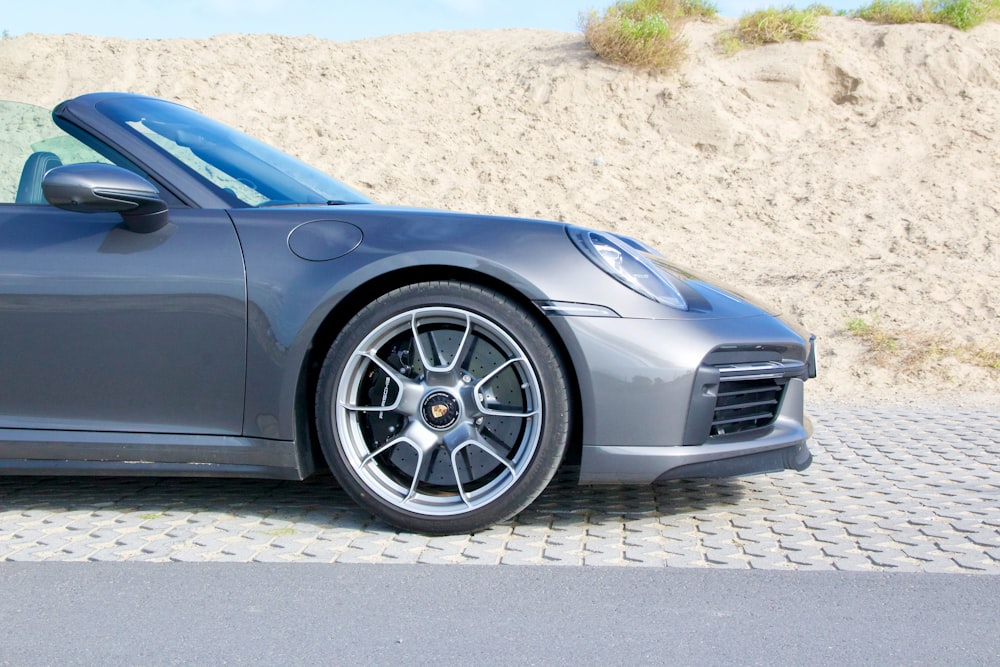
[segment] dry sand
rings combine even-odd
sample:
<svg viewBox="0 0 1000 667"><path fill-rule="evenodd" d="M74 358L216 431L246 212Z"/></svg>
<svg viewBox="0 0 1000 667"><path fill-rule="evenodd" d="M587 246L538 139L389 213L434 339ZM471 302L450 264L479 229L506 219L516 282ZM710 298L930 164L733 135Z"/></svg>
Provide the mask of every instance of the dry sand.
<svg viewBox="0 0 1000 667"><path fill-rule="evenodd" d="M291 152L355 186L381 202L560 220L631 234L652 243L674 260L757 294L820 336L821 377L810 383L811 397L858 401L932 402L1000 407L1000 370L970 363L968 356L941 349L919 360L899 349L874 366L865 345L846 331L847 321L858 317L906 340L936 339L947 347L1000 351L1000 24L988 24L965 33L933 25L880 26L843 18L821 18L822 41L771 46L724 57L712 44L728 21L688 25L692 56L677 76L659 77L607 65L596 58L578 34L525 30L414 34L345 43L302 37L226 35L204 40L136 40L30 35L0 41L0 98L50 106L70 96L97 90L125 90L176 99Z"/></svg>

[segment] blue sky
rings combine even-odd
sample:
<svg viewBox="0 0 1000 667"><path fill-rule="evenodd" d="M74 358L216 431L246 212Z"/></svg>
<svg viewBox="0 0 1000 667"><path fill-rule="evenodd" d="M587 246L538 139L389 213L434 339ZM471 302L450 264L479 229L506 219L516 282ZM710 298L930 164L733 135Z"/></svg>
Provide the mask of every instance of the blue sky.
<svg viewBox="0 0 1000 667"><path fill-rule="evenodd" d="M575 31L578 13L591 9L603 9L614 1L560 0L317 0L137 0L115 1L57 0L0 0L0 28L15 36L30 32L53 33L77 33L135 38L205 37L225 33L274 33L288 35L309 35L342 41L400 33L459 29L520 27ZM716 3L722 15L737 16L747 11L774 5L785 6L787 1L769 2L765 0L722 0ZM824 3L836 8L853 8L862 3L836 0Z"/></svg>

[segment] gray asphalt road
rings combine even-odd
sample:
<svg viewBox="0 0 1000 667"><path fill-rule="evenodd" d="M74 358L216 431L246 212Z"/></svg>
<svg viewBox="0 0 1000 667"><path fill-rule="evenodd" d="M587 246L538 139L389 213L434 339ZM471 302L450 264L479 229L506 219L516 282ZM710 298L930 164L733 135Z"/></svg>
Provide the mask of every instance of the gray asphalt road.
<svg viewBox="0 0 1000 667"><path fill-rule="evenodd" d="M623 568L314 564L3 563L0 567L0 665L70 664L321 664L786 664L819 665L886 664L998 664L1000 654L1000 577L919 573L800 572Z"/></svg>

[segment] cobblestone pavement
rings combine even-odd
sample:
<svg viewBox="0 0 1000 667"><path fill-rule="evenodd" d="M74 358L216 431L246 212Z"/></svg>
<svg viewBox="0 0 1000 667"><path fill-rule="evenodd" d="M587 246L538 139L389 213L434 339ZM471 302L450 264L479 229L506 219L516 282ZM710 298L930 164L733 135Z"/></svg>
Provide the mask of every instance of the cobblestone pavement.
<svg viewBox="0 0 1000 667"><path fill-rule="evenodd" d="M894 408L858 408L828 405L812 408L814 464L807 470L732 480L675 481L647 487L578 487L572 467L562 470L547 491L516 519L473 536L433 537L398 533L358 509L327 475L303 483L244 480L118 478L0 477L0 561L257 561L510 564L952 572L1000 574L1000 415L986 411L923 411Z"/></svg>

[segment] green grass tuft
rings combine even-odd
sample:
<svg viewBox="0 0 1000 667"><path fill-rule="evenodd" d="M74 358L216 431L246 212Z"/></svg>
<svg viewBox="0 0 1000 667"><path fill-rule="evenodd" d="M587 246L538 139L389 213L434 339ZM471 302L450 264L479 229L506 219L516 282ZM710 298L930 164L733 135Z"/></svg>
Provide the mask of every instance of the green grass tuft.
<svg viewBox="0 0 1000 667"><path fill-rule="evenodd" d="M854 11L849 15L873 22L887 24L922 23L937 23L951 26L961 30L968 30L987 21L1000 21L1000 0L922 0L918 3L911 0L874 0L871 4L863 6Z"/></svg>
<svg viewBox="0 0 1000 667"><path fill-rule="evenodd" d="M871 4L861 7L854 12L853 16L872 22L886 24L900 24L922 22L933 22L933 11L930 3L925 1L918 4L909 0L874 0Z"/></svg>
<svg viewBox="0 0 1000 667"><path fill-rule="evenodd" d="M895 352L899 347L899 340L878 326L869 323L860 317L856 317L847 322L846 330L861 340L868 346L870 351L878 355L882 355Z"/></svg>
<svg viewBox="0 0 1000 667"><path fill-rule="evenodd" d="M620 0L605 10L603 16L614 15L640 21L647 17L657 15L669 21L679 19L696 17L705 18L711 18L717 15L717 7L712 3L706 0Z"/></svg>
<svg viewBox="0 0 1000 667"><path fill-rule="evenodd" d="M717 5L707 0L685 0L682 4L684 17L707 19L712 19L716 17L718 13L718 9Z"/></svg>
<svg viewBox="0 0 1000 667"><path fill-rule="evenodd" d="M987 21L994 20L1000 20L1000 0L943 0L936 5L934 15L937 22L952 26L961 30L968 30Z"/></svg>
<svg viewBox="0 0 1000 667"><path fill-rule="evenodd" d="M832 9L825 5L814 4L801 11L793 7L779 8L772 7L743 15L732 30L720 33L716 39L716 43L728 56L747 46L756 46L793 40L802 41L818 39L818 16L832 15Z"/></svg>
<svg viewBox="0 0 1000 667"><path fill-rule="evenodd" d="M813 3L806 7L805 10L812 13L817 16L834 16L834 10L830 6L819 3Z"/></svg>
<svg viewBox="0 0 1000 667"><path fill-rule="evenodd" d="M707 0L624 0L614 4L601 13L593 11L580 15L580 28L584 33L587 42L601 57L609 61L655 71L666 72L676 70L686 57L687 43L679 33L679 29L685 20L692 18L711 18L717 14L717 7Z"/></svg>
<svg viewBox="0 0 1000 667"><path fill-rule="evenodd" d="M991 370L1000 370L1000 346L995 345L979 346L972 344L955 345L946 338L914 331L891 332L876 321L870 323L859 316L846 322L845 330L865 344L873 362L882 366L894 368L907 375L914 375L941 367L941 362L948 359Z"/></svg>
<svg viewBox="0 0 1000 667"><path fill-rule="evenodd" d="M816 39L818 28L817 15L809 10L798 10L791 7L780 9L772 7L745 15L739 19L736 29L737 38L745 45L760 45L794 40L801 41Z"/></svg>

